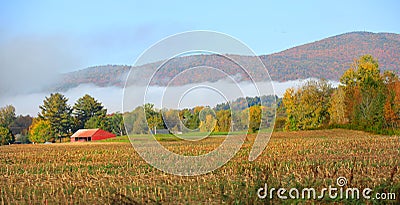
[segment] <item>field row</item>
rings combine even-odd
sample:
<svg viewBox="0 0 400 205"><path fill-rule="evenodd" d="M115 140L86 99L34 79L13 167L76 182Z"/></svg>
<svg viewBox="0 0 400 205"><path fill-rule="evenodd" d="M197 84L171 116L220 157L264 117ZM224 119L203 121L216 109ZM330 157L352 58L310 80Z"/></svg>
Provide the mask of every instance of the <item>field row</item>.
<svg viewBox="0 0 400 205"><path fill-rule="evenodd" d="M0 147L0 204L66 203L114 204L161 203L209 203L213 204L228 203L241 203L248 204L263 203L268 200L290 203L294 200L282 201L275 199L258 199L256 191L266 183L271 187L297 188L312 187L316 189L336 185L337 177L346 177L348 181L347 186L362 188L369 187L375 191L396 192L400 199L400 142L399 137L378 136L362 132L337 129L295 132L282 132L274 133L266 149L254 162L247 161L254 137L250 137L232 160L222 167L208 174L194 177L183 177L166 174L147 164L135 151L130 143L107 142L73 143L46 145L14 145ZM180 141L162 141L161 143L171 151L196 155L212 150L222 142L221 138L213 137L195 145L187 145ZM322 199L319 203L331 202L331 199Z"/></svg>

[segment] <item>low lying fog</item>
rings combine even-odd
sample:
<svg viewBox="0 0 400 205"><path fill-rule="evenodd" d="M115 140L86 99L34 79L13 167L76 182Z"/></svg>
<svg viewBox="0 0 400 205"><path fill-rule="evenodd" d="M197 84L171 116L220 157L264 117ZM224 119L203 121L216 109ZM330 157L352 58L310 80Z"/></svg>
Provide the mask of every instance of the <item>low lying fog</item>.
<svg viewBox="0 0 400 205"><path fill-rule="evenodd" d="M188 89L196 85L186 85L188 86L170 87L166 90L163 101L163 107L173 108L177 108L180 100L180 107L192 107L196 105L205 105L214 106L219 103L226 102L224 98L216 92L209 89L198 89L188 92ZM122 112L123 93L123 89L119 87L99 87L89 84L84 84L62 93L69 99L69 103L72 107L77 99L86 94L89 94L101 102L107 109L109 113L118 112ZM40 110L38 106L42 104L45 97L50 95L50 93L39 92L41 93L36 93L0 96L0 107L11 104L15 107L17 114L36 116ZM220 81L215 83L209 83L210 87L223 88L225 89L220 91L223 93L228 100L233 100L243 95L237 92L230 92L236 85ZM300 86L301 84L310 79L300 80L282 82L272 82L277 96L281 97L287 88ZM162 96L165 89L164 87L151 87L146 98L146 102L153 102L159 109L161 106L158 96ZM131 92L130 97L129 109L131 109L142 104L144 97ZM256 93L252 91L252 84L240 83L239 86L247 96L256 96ZM264 90L260 90L261 95L270 94L272 91ZM335 88L339 82L330 81L330 82ZM136 88L138 91L144 88ZM182 97L185 92L187 94Z"/></svg>

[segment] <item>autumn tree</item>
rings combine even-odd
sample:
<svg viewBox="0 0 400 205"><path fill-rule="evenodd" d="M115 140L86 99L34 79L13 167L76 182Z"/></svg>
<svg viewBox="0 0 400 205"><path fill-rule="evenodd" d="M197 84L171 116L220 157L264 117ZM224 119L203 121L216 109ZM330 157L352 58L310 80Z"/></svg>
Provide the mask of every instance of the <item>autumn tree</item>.
<svg viewBox="0 0 400 205"><path fill-rule="evenodd" d="M153 131L154 134L157 134L157 128L163 128L164 126L163 120L161 114L162 113L158 111L154 108L154 104L146 103L144 106L144 110L146 118L147 124L148 124L149 132L152 131Z"/></svg>
<svg viewBox="0 0 400 205"><path fill-rule="evenodd" d="M286 121L285 130L298 130L297 121L298 123L298 115L299 110L297 109L298 101L297 97L295 95L295 90L292 88L288 88L284 93L282 101L285 108L286 115L287 117Z"/></svg>
<svg viewBox="0 0 400 205"><path fill-rule="evenodd" d="M148 132L148 128L145 115L143 106L138 106L131 112L124 113L124 124L128 133L139 134L143 134Z"/></svg>
<svg viewBox="0 0 400 205"><path fill-rule="evenodd" d="M199 117L200 123L199 128L201 132L213 132L216 127L217 121L216 116L214 111L208 107L204 107L206 108L198 109L197 111L195 107L195 113L199 113Z"/></svg>
<svg viewBox="0 0 400 205"><path fill-rule="evenodd" d="M170 109L163 109L162 112L163 121L168 129L174 132L177 132L182 131L181 123L180 119L179 112L178 110Z"/></svg>
<svg viewBox="0 0 400 205"><path fill-rule="evenodd" d="M240 131L247 130L248 128L248 113L241 110L231 110L232 131Z"/></svg>
<svg viewBox="0 0 400 205"><path fill-rule="evenodd" d="M285 108L284 104L282 100L284 99L280 98L276 100L278 101L277 102L276 115L274 123L274 130L283 130L285 128L286 122L286 106Z"/></svg>
<svg viewBox="0 0 400 205"><path fill-rule="evenodd" d="M330 115L330 124L345 124L349 122L348 116L346 114L347 110L346 97L345 88L342 86L340 86L336 89L335 89L330 99L330 106L328 110L328 111Z"/></svg>
<svg viewBox="0 0 400 205"><path fill-rule="evenodd" d="M11 126L16 118L15 115L15 108L11 105L7 105L7 106L0 108L0 145L4 145L6 144L13 143L14 141L14 136L10 130L11 128Z"/></svg>
<svg viewBox="0 0 400 205"><path fill-rule="evenodd" d="M199 129L200 123L199 115L200 115L201 110L204 109L204 106L197 106L192 109L191 110L186 108L180 111L179 114L181 122L182 122L186 129L193 130Z"/></svg>
<svg viewBox="0 0 400 205"><path fill-rule="evenodd" d="M231 111L229 110L219 110L221 111L217 111L216 114L217 122L215 131L220 132L228 132L230 131L231 123Z"/></svg>
<svg viewBox="0 0 400 205"><path fill-rule="evenodd" d="M42 143L55 140L55 138L51 124L49 120L48 120L37 118L36 117L33 121L32 125L30 126L29 133L29 140L32 142L38 143Z"/></svg>
<svg viewBox="0 0 400 205"><path fill-rule="evenodd" d="M217 121L215 117L216 116L210 115L212 114L207 114L204 119L200 121L200 127L199 125L200 132L210 132L214 131L215 126Z"/></svg>
<svg viewBox="0 0 400 205"><path fill-rule="evenodd" d="M299 130L316 129L328 124L330 118L328 110L330 106L330 96L332 92L332 88L330 84L325 80L321 80L317 81L312 80L307 82L303 86L296 90L292 89L288 89L285 93L283 98L283 102L286 109L287 118L285 126L286 130Z"/></svg>
<svg viewBox="0 0 400 205"><path fill-rule="evenodd" d="M59 93L54 93L56 94L52 94L43 101L43 105L40 106L41 112L38 117L43 120L47 120L50 124L52 132L61 142L61 138L66 137L71 133L72 123L72 119L71 115L72 111L71 107L67 104L68 100L65 96Z"/></svg>
<svg viewBox="0 0 400 205"><path fill-rule="evenodd" d="M114 113L106 117L110 120L110 132L111 132L119 136L127 135L126 134L125 126L123 120L123 115L120 113Z"/></svg>
<svg viewBox="0 0 400 205"><path fill-rule="evenodd" d="M12 125L16 118L15 111L15 107L11 105L7 105L7 106L0 108L0 126L4 127L8 129L10 129L11 124Z"/></svg>
<svg viewBox="0 0 400 205"><path fill-rule="evenodd" d="M394 72L390 71L385 71L383 77L384 82L387 88L385 93L387 97L386 100L384 107L384 114L386 127L389 128L393 129L400 128L400 80L399 78Z"/></svg>
<svg viewBox="0 0 400 205"><path fill-rule="evenodd" d="M105 117L107 111L104 107L101 102L98 101L91 96L87 94L80 98L79 98L73 107L73 113L76 120L77 126L76 124L76 129L81 129L85 127L85 124L90 118L95 117Z"/></svg>
<svg viewBox="0 0 400 205"><path fill-rule="evenodd" d="M13 143L14 139L13 136L11 132L8 128L1 126L0 127L0 146L2 145L6 145L10 143Z"/></svg>
<svg viewBox="0 0 400 205"><path fill-rule="evenodd" d="M378 61L370 55L365 55L357 59L343 75L340 80L341 84L334 93L331 100L331 106L330 111L332 124L349 124L354 128L376 132L389 128L395 129L399 127L400 117L400 87L399 78L393 71L386 71L382 75L380 71Z"/></svg>
<svg viewBox="0 0 400 205"><path fill-rule="evenodd" d="M354 108L356 103L354 99L355 99L355 97L359 98L357 94L358 94L359 87L356 84L356 75L354 69L351 67L350 69L346 70L340 79L340 83L344 86L342 86L343 96L343 104L345 104L346 105L345 110L343 116L343 122L350 123L353 119L354 112ZM340 97L335 94L334 97ZM334 108L331 108L331 111L333 111ZM336 106L335 103L334 106ZM339 99L334 99L337 100Z"/></svg>
<svg viewBox="0 0 400 205"><path fill-rule="evenodd" d="M384 83L381 76L379 68L378 61L370 55L365 55L360 58L355 66L357 66L357 81L359 85L360 89L361 100L360 104L356 108L356 122L365 128L382 129L384 122L384 115L383 113L385 100L386 100Z"/></svg>
<svg viewBox="0 0 400 205"><path fill-rule="evenodd" d="M249 121L249 131L253 132L254 133L258 131L260 129L262 116L262 111L261 106L257 105L255 105L248 108Z"/></svg>
<svg viewBox="0 0 400 205"><path fill-rule="evenodd" d="M345 116L346 121L362 129L372 129L376 130L382 128L384 124L384 106L386 99L385 92L386 88L383 81L379 68L378 61L370 55L364 55L355 61L340 79L341 84L343 84L345 97L344 102L347 106Z"/></svg>

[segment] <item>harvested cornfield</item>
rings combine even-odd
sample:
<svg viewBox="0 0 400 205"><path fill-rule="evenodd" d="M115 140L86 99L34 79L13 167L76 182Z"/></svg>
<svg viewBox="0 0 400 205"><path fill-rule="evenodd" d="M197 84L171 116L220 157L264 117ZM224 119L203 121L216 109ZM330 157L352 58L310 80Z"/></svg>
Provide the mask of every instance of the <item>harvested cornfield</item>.
<svg viewBox="0 0 400 205"><path fill-rule="evenodd" d="M130 143L122 142L67 143L46 145L13 145L0 147L0 204L59 204L154 204L159 203L172 204L197 204L201 203L216 204L242 204L285 203L289 204L298 202L307 203L340 203L355 202L355 199L333 199L326 197L319 199L280 199L275 197L258 198L257 191L266 184L270 187L289 189L311 187L320 190L329 186L335 186L337 177L345 177L348 183L343 187L371 188L373 192L396 193L396 200L360 199L366 203L400 203L400 137L374 135L363 132L337 129L296 132L280 132L274 133L266 149L259 158L251 162L248 159L253 137L250 136L236 156L224 166L208 174L194 177L181 177L164 173L147 164L135 151ZM169 149L178 153L199 154L199 149L212 150L221 142L222 138L213 137L206 139L197 150L178 141L165 141L161 143Z"/></svg>

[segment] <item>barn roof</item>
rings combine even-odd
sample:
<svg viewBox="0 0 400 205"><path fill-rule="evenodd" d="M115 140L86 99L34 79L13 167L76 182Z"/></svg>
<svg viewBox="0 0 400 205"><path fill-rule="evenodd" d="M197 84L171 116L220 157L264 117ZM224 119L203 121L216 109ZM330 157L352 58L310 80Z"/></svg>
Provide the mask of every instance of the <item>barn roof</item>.
<svg viewBox="0 0 400 205"><path fill-rule="evenodd" d="M90 137L94 135L94 134L100 130L101 129L81 129L79 130L72 135L71 138L78 137Z"/></svg>

